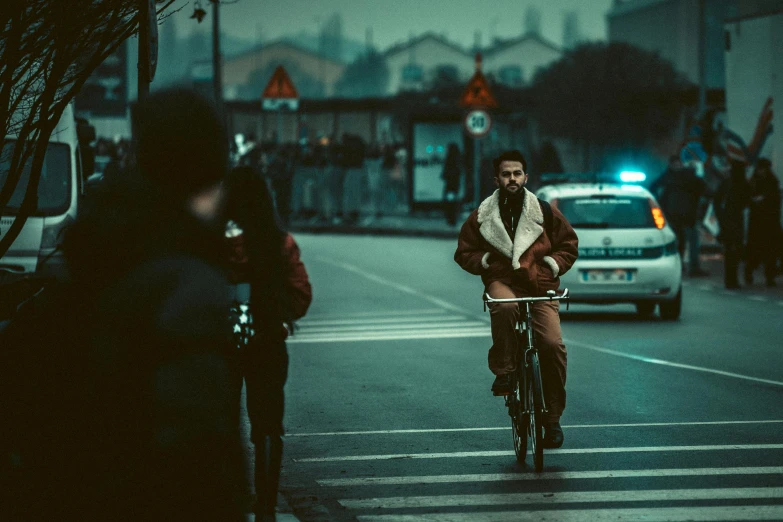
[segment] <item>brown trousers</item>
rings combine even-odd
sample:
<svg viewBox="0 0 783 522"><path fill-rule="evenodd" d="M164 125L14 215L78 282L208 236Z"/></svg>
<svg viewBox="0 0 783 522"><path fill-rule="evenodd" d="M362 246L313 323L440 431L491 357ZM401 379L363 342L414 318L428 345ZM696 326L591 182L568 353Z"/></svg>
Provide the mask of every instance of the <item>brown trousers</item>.
<svg viewBox="0 0 783 522"><path fill-rule="evenodd" d="M532 324L538 346L546 404L549 412L544 422L558 422L565 407L566 399L565 385L566 381L567 351L562 339L559 316L559 301L533 303L532 308ZM520 315L519 305L513 303L490 304L491 327L493 342L488 355L489 368L495 375L510 373L516 369L516 325ZM490 284L487 291L492 298L512 298L517 297L510 287L496 280Z"/></svg>

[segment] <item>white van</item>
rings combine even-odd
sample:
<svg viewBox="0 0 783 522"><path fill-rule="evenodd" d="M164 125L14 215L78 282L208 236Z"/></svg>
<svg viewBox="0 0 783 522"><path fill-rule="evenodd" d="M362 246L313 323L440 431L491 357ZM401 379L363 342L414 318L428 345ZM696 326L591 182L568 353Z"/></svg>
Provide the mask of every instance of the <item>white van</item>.
<svg viewBox="0 0 783 522"><path fill-rule="evenodd" d="M66 274L63 259L57 247L63 237L61 233L77 216L83 192L82 155L79 146L79 131L72 104L69 103L50 138L45 157L38 189L38 209L27 220L21 232L9 249L0 259L0 299L5 297L3 290L10 284L27 279L38 279L61 278ZM16 217L16 213L23 199L29 179L31 160L27 166L7 206L0 210L0 237L8 231ZM0 188L4 185L8 177L9 165L15 142L15 136L6 136L0 151Z"/></svg>

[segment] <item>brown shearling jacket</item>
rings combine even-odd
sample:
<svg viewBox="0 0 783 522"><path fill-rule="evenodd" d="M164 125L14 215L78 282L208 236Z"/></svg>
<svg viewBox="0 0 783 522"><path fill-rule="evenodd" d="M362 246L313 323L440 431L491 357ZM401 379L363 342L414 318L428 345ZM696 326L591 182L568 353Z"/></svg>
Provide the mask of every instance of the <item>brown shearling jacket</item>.
<svg viewBox="0 0 783 522"><path fill-rule="evenodd" d="M477 210L471 214L461 228L454 259L463 269L472 274L480 275L486 288L492 281L500 281L512 288L518 294L524 296L542 296L549 290L557 290L559 286L559 276L570 270L578 255L578 239L576 233L561 212L553 206L552 238L548 237L544 230L544 218L542 209L533 193L525 189L525 197L521 216L513 242L503 223L500 214L499 189L483 201Z"/></svg>

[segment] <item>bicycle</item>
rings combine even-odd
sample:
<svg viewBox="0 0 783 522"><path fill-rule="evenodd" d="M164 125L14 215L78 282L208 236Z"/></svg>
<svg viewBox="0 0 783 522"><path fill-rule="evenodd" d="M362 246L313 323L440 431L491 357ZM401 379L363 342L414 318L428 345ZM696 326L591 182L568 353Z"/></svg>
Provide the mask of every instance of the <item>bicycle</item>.
<svg viewBox="0 0 783 522"><path fill-rule="evenodd" d="M520 318L517 325L517 343L518 347L517 368L511 375L511 392L505 396L505 403L512 421L512 434L516 458L519 463L524 463L526 456L529 437L535 472L541 472L543 468L543 450L542 417L547 411L544 395L539 356L532 324L531 303L558 300L565 300L568 308L569 292L567 288L559 295L553 290L548 291L546 297L537 297L494 299L485 293L483 297L485 312L489 303L510 303L525 304L524 314L520 312ZM518 364L521 360L525 364Z"/></svg>

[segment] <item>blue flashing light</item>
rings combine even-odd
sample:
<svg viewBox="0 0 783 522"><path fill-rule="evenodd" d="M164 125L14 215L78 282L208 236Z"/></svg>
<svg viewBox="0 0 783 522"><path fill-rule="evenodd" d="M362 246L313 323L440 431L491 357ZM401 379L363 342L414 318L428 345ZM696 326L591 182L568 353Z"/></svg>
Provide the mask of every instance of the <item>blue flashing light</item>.
<svg viewBox="0 0 783 522"><path fill-rule="evenodd" d="M620 180L624 183L638 183L642 182L646 180L646 174L640 171L622 171L619 175Z"/></svg>
<svg viewBox="0 0 783 522"><path fill-rule="evenodd" d="M426 153L428 154L432 154L434 149L432 145L428 145L426 148Z"/></svg>
<svg viewBox="0 0 783 522"><path fill-rule="evenodd" d="M444 151L444 146L440 145L436 149L438 153L443 153Z"/></svg>

